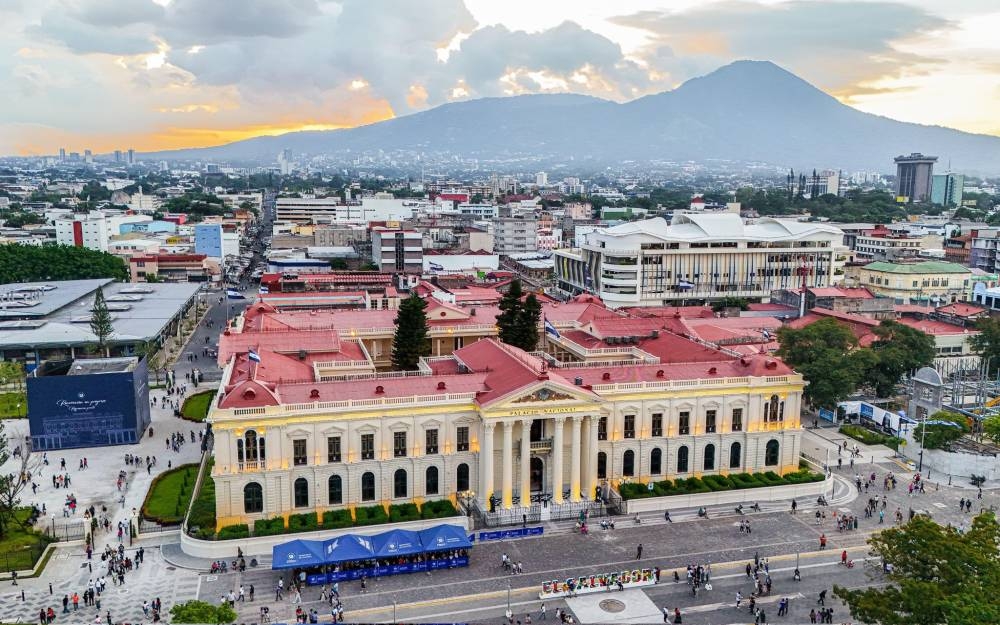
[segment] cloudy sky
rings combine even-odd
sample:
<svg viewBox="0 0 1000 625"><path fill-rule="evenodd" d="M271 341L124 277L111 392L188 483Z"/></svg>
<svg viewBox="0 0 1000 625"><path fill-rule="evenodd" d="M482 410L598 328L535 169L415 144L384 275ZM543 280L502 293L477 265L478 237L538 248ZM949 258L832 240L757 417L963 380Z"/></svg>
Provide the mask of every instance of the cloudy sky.
<svg viewBox="0 0 1000 625"><path fill-rule="evenodd" d="M841 0L317 0L0 0L0 82L6 89L0 104L0 154L34 154L133 147L140 150L212 145L256 135L363 124L462 99L525 93L572 91L620 101L671 88L735 59L771 59L854 107L898 119L1000 135L1000 0L903 0L871 2Z"/></svg>

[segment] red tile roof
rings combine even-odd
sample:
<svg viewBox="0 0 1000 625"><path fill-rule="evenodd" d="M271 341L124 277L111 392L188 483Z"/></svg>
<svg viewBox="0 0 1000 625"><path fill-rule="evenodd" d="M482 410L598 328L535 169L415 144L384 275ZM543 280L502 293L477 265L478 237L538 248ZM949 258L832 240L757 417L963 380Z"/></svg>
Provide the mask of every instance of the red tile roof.
<svg viewBox="0 0 1000 625"><path fill-rule="evenodd" d="M986 309L981 307L964 303L956 302L937 308L937 311L941 313L963 317L972 317L986 312Z"/></svg>
<svg viewBox="0 0 1000 625"><path fill-rule="evenodd" d="M954 335L969 334L969 335L980 334L976 329L965 328L948 323L936 320L926 319L900 318L897 322L922 331L930 335Z"/></svg>

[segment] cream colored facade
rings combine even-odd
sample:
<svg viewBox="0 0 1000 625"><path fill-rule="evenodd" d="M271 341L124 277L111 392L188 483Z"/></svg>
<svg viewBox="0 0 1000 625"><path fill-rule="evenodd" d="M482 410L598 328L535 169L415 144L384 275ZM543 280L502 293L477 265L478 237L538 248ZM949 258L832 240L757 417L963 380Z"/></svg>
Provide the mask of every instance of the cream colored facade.
<svg viewBox="0 0 1000 625"><path fill-rule="evenodd" d="M893 298L897 304L915 304L919 303L939 305L968 299L972 274L970 269L958 264L940 261L926 261L914 263L897 263L875 262L858 269L858 286L862 286L879 296Z"/></svg>
<svg viewBox="0 0 1000 625"><path fill-rule="evenodd" d="M232 409L213 408L209 416L215 437L213 470L219 526L306 512L316 512L347 507L473 496L485 510L494 494L501 509L537 512L539 504L531 502L531 494L551 494L552 505L592 500L599 485L606 482L613 486L627 480L643 482L703 475L772 470L781 474L798 469L802 378L796 374L596 384L579 389L541 379L507 393L503 399L487 406L477 404L477 392L441 392L431 395L399 396ZM368 375L357 384L375 384L379 380Z"/></svg>

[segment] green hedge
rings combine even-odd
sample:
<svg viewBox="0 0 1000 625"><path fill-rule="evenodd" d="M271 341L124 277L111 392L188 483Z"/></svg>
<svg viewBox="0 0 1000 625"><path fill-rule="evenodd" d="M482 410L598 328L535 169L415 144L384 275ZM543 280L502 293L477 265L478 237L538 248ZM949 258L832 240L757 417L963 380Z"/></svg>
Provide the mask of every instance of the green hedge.
<svg viewBox="0 0 1000 625"><path fill-rule="evenodd" d="M695 477L673 481L665 480L654 482L652 491L647 484L630 483L622 485L619 490L623 500L668 496L683 495L774 486L808 483L822 481L825 476L803 469L781 477L772 471L752 474L746 473L733 474L728 476L718 475L710 475L699 478Z"/></svg>
<svg viewBox="0 0 1000 625"><path fill-rule="evenodd" d="M285 526L283 517L277 517L272 519L259 519L254 522L254 536L268 536L277 535L285 533Z"/></svg>
<svg viewBox="0 0 1000 625"><path fill-rule="evenodd" d="M442 518L455 516L459 513L450 500L446 499L424 502L421 507L420 514L421 518L428 519Z"/></svg>
<svg viewBox="0 0 1000 625"><path fill-rule="evenodd" d="M214 459L210 459L202 485L197 497L192 501L188 524L189 528L197 527L196 537L202 539L211 539L215 536L216 522L215 484L211 474Z"/></svg>
<svg viewBox="0 0 1000 625"><path fill-rule="evenodd" d="M846 435L868 445L874 445L879 444L884 445L894 450L898 450L898 446L902 439L895 437L882 434L857 425L845 424L839 428L839 433Z"/></svg>
<svg viewBox="0 0 1000 625"><path fill-rule="evenodd" d="M218 531L218 540L249 538L249 528L247 524L238 524L223 527Z"/></svg>
<svg viewBox="0 0 1000 625"><path fill-rule="evenodd" d="M389 521L394 523L397 522L414 521L420 519L420 512L415 503L407 503L403 504L393 504L389 506Z"/></svg>
<svg viewBox="0 0 1000 625"><path fill-rule="evenodd" d="M314 513L290 514L288 521L288 529L289 533L296 532L314 531L318 529L317 515Z"/></svg>
<svg viewBox="0 0 1000 625"><path fill-rule="evenodd" d="M368 507L355 508L355 525L360 526L388 523L389 519L382 505L375 505Z"/></svg>
<svg viewBox="0 0 1000 625"><path fill-rule="evenodd" d="M199 468L198 464L193 463L176 467L159 475L152 481L142 506L143 517L161 524L176 524L182 521L190 503Z"/></svg>
<svg viewBox="0 0 1000 625"><path fill-rule="evenodd" d="M324 511L323 516L322 529L339 529L353 526L353 520L349 510L345 509Z"/></svg>

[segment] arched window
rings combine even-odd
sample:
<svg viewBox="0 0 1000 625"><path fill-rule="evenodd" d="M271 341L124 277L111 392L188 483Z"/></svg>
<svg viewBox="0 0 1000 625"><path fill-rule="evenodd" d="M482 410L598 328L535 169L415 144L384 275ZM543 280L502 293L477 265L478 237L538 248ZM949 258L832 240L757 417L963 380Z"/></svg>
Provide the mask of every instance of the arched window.
<svg viewBox="0 0 1000 625"><path fill-rule="evenodd" d="M303 508L309 506L308 482L306 478L299 477L295 480L293 488L294 494L294 506L297 508Z"/></svg>
<svg viewBox="0 0 1000 625"><path fill-rule="evenodd" d="M328 499L330 505L337 505L343 503L343 497L342 478L338 475L332 475L328 481Z"/></svg>
<svg viewBox="0 0 1000 625"><path fill-rule="evenodd" d="M770 421L774 422L779 420L780 408L779 403L779 399L777 395L772 395L769 402L769 406L765 410L765 421Z"/></svg>
<svg viewBox="0 0 1000 625"><path fill-rule="evenodd" d="M258 436L255 430L247 430L244 435L242 442L243 454L242 458L238 458L239 462L252 462L260 460L264 460L264 439ZM239 454L241 445L238 444L237 449Z"/></svg>
<svg viewBox="0 0 1000 625"><path fill-rule="evenodd" d="M631 450L625 450L623 457L623 476L634 476L635 453Z"/></svg>
<svg viewBox="0 0 1000 625"><path fill-rule="evenodd" d="M607 475L607 456L605 452L598 452L597 469L597 475L599 479L606 479Z"/></svg>
<svg viewBox="0 0 1000 625"><path fill-rule="evenodd" d="M729 460L729 468L739 468L741 465L741 444L738 442L733 442L730 449Z"/></svg>
<svg viewBox="0 0 1000 625"><path fill-rule="evenodd" d="M456 489L460 492L469 490L469 466L465 462L458 465L456 472Z"/></svg>
<svg viewBox="0 0 1000 625"><path fill-rule="evenodd" d="M397 469L394 474L393 482L394 484L394 498L403 498L407 496L407 473L405 469Z"/></svg>
<svg viewBox="0 0 1000 625"><path fill-rule="evenodd" d="M244 509L246 514L259 513L263 511L263 499L262 488L260 484L256 482L250 482L243 488L244 498Z"/></svg>
<svg viewBox="0 0 1000 625"><path fill-rule="evenodd" d="M714 444L707 444L704 450L703 469L706 471L711 471L715 470L715 455L716 449Z"/></svg>
<svg viewBox="0 0 1000 625"><path fill-rule="evenodd" d="M238 438L236 442L237 450L237 457L238 463L242 465L244 461L244 442L242 438Z"/></svg>
<svg viewBox="0 0 1000 625"><path fill-rule="evenodd" d="M362 501L375 501L375 478L373 472L365 472L361 478L361 495Z"/></svg>
<svg viewBox="0 0 1000 625"><path fill-rule="evenodd" d="M654 448L650 453L650 473L656 475L662 473L662 451L658 448Z"/></svg>
<svg viewBox="0 0 1000 625"><path fill-rule="evenodd" d="M435 495L439 494L439 481L438 479L439 475L438 468L434 466L431 466L426 469L425 476L425 495Z"/></svg>
<svg viewBox="0 0 1000 625"><path fill-rule="evenodd" d="M767 442L765 450L765 466L777 466L779 463L779 457L780 447L777 440L772 439Z"/></svg>
<svg viewBox="0 0 1000 625"><path fill-rule="evenodd" d="M684 473L688 472L689 464L689 450L687 446L682 446L678 449L677 456L677 473Z"/></svg>

